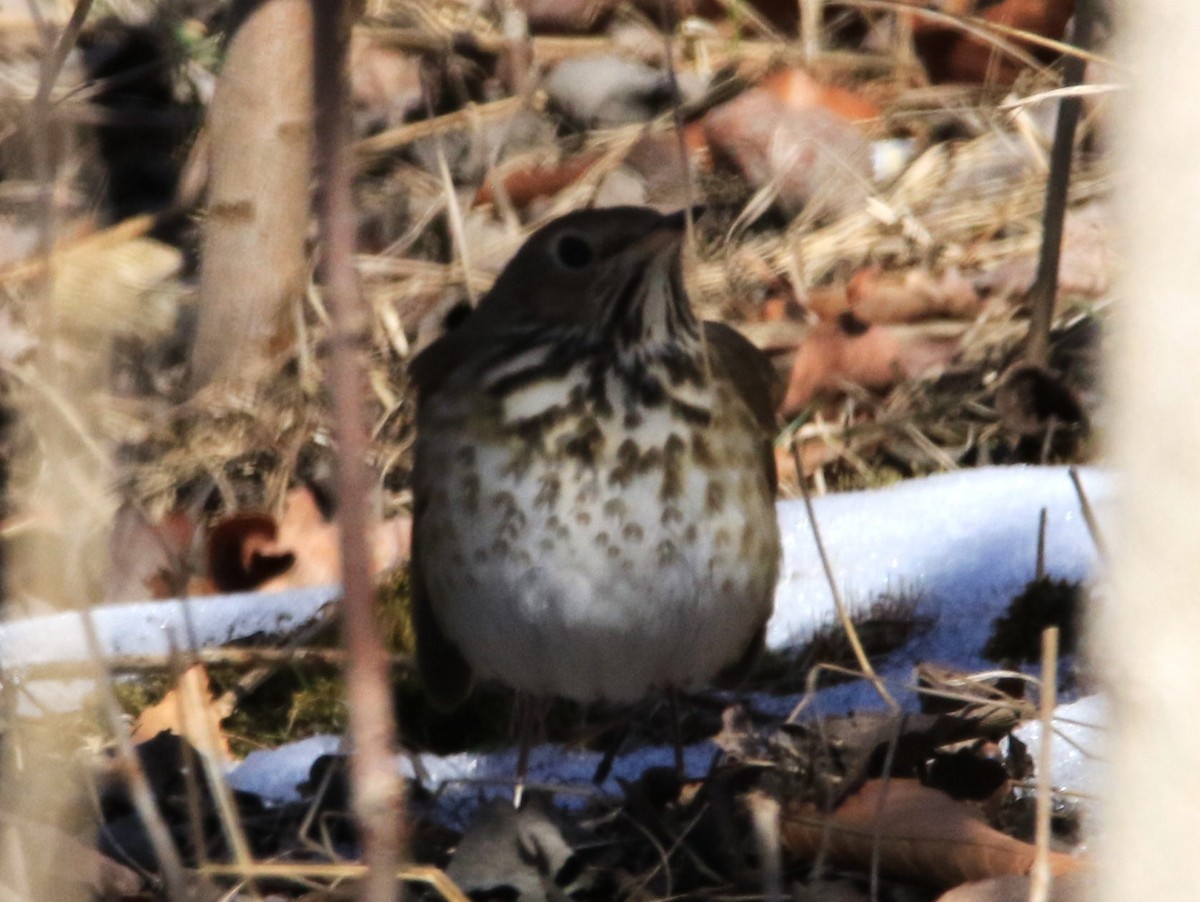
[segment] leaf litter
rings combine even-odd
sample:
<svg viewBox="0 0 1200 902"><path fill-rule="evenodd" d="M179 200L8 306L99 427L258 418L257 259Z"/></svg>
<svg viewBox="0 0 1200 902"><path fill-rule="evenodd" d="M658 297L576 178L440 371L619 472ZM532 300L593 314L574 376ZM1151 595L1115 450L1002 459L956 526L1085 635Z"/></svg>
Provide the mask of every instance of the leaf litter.
<svg viewBox="0 0 1200 902"><path fill-rule="evenodd" d="M1009 111L1000 102L1056 86L1054 71L1007 61L976 84L931 86L891 44L880 53L881 19L849 7L806 74L769 9L676 22L672 47L645 13L606 9L598 34L536 34L529 46L535 66L581 70L585 89L539 82L508 49L497 19L451 5L382 4L356 28L356 87L362 287L373 314L365 345L381 569L403 548L413 416L403 374L406 357L482 290L528 231L549 217L589 203L709 203L690 266L693 297L702 313L741 326L790 377L784 445L798 444L805 474L783 468L783 495L794 496L798 477L841 490L992 462L1084 462L1092 455L1090 422L1098 404L1095 365L1115 264L1107 232L1108 161L1104 151L1081 145L1072 178L1053 364L1089 416L1014 429L995 387L1017 355L1039 239L1048 103ZM478 898L708 898L761 889L767 865L760 813L774 811L790 884L912 894L935 899L938 888L993 874L1026 873L1031 846L983 827L1026 775L1025 762L966 714L940 714L942 734L913 713L858 720L830 715L791 726L740 715L720 696L697 700L689 721L698 735L719 735L723 758L699 783L651 768L628 779L621 798L595 797L565 813L540 801L521 811L486 806L461 836L415 786L410 811L414 860L441 866ZM64 420L114 453L111 479L123 509L140 524L113 564L139 574L115 600L172 595L211 576L212 538L232 522L255 523L248 546L232 546L253 588L268 574L296 587L328 581L336 505L326 505L334 459L327 400L320 387L327 324L315 293L297 306L299 344L247 363L248 380L187 395L185 362L197 293L186 263L197 232L161 214L150 224L110 197L109 223L89 220L90 199L68 197L56 260L69 265L53 296L75 354L66 365L92 378L85 407L59 407ZM235 809L257 857L317 865L355 856L338 756L322 759L295 803L271 804L240 794ZM15 449L40 440L39 425L8 414L36 391L35 261L12 249L0 370L7 545L32 527L7 515L29 510L34 482ZM191 867L228 858L228 818L207 786L176 782L191 754L177 727L139 747L159 799ZM84 45L153 49L169 24L187 65L171 66L165 110L196 122L215 74L215 20L200 10L187 20L130 27L106 23ZM448 725L418 712L413 734L446 743L503 741L503 696L489 696ZM880 659L921 629L919 604L872 600L858 621ZM593 734L592 744L645 742L605 712L557 709L548 727L551 738ZM812 159L757 121L743 134L738 110L768 104L784 130L824 134ZM107 802L101 818L116 861L138 845L138 820ZM956 802L929 775L952 760L973 775L959 782L995 787L987 798ZM82 131L73 190L85 192L113 133ZM20 105L38 53L10 36L10 89ZM792 670L847 663L834 638L818 641ZM949 54L923 59L941 81L970 42L952 26ZM457 257L448 204L462 205L472 259ZM321 877L319 866L302 878L283 871L259 887L282 891ZM244 730L254 725L254 689L234 698ZM28 246L29 216L6 218L16 248ZM951 855L929 825L955 828L961 847ZM445 155L456 192L450 197L431 160ZM405 708L419 707L419 692L401 677L397 690ZM302 499L307 525L283 538ZM402 615L406 589L397 581L388 603ZM128 894L128 880L112 876L107 891ZM35 519L32 525L53 535L63 524ZM140 854L134 865L153 873L154 859ZM650 742L664 736L646 715ZM917 52L934 40L918 28ZM160 708L183 707L168 693Z"/></svg>

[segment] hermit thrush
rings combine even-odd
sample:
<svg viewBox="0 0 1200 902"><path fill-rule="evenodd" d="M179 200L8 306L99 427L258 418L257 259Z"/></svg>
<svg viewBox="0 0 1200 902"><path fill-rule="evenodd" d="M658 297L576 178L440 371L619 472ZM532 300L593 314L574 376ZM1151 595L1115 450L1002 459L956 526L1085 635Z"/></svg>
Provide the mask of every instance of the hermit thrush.
<svg viewBox="0 0 1200 902"><path fill-rule="evenodd" d="M462 699L476 673L536 696L629 702L656 688L675 689L702 684L758 647L771 607L781 550L773 503L775 472L768 431L773 426L772 369L758 350L728 326L696 321L684 289L680 254L685 218L633 207L574 212L551 222L529 238L469 318L415 357L410 372L418 393L412 579L418 662L434 702L446 707Z"/></svg>

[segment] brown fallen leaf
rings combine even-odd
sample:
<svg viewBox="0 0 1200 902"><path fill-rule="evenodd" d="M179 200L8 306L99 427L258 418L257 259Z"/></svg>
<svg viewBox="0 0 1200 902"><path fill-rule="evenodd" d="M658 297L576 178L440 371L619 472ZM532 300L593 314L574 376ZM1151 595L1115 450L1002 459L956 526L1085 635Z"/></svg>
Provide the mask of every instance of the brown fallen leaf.
<svg viewBox="0 0 1200 902"><path fill-rule="evenodd" d="M1003 876L959 885L939 897L935 902L1027 902L1030 898L1031 877L1026 876ZM1095 874L1081 871L1060 876L1052 881L1048 902L1086 902L1096 898Z"/></svg>
<svg viewBox="0 0 1200 902"><path fill-rule="evenodd" d="M915 47L933 82L983 82L1010 84L1026 67L989 42L954 26L919 16L913 16L913 34ZM973 2L955 2L955 8L944 11L966 16L975 15L984 20L1060 41L1075 7L1075 0L1003 0L989 4L983 0ZM1056 55L1016 37L1006 36L1006 40L1044 63Z"/></svg>
<svg viewBox="0 0 1200 902"><path fill-rule="evenodd" d="M201 664L195 664L182 673L175 687L169 690L160 702L143 710L136 719L132 736L134 743L141 743L154 738L165 730L186 739L197 749L228 761L233 760L228 741L221 728L221 722L231 714L233 709L233 697L229 695L214 699L206 668Z"/></svg>
<svg viewBox="0 0 1200 902"><path fill-rule="evenodd" d="M929 334L888 325L870 325L848 312L833 320L818 322L798 349L788 380L787 390L779 411L786 417L796 414L820 392L840 391L848 382L871 390L882 390L903 379L918 377L949 361L958 350L958 338Z"/></svg>
<svg viewBox="0 0 1200 902"><path fill-rule="evenodd" d="M498 182L511 203L518 208L523 208L537 198L552 196L577 181L601 159L603 154L588 152L551 163L540 161L513 161L506 165L502 171L494 171L487 176L473 199L474 207L495 202Z"/></svg>
<svg viewBox="0 0 1200 902"><path fill-rule="evenodd" d="M179 597L186 594L193 587L192 579L204 568L198 550L198 530L195 518L186 511L174 510L153 521L135 506L127 505L119 509L114 518L108 542L108 562L105 595L106 601L125 601ZM207 582L199 594L209 594L213 589Z"/></svg>
<svg viewBox="0 0 1200 902"><path fill-rule="evenodd" d="M862 122L878 119L882 114L881 109L874 103L861 95L842 87L824 84L802 69L790 67L775 71L762 80L761 87L779 99L790 109L803 109L815 106L823 107L849 121Z"/></svg>
<svg viewBox="0 0 1200 902"><path fill-rule="evenodd" d="M855 316L871 324L909 323L934 318L973 320L979 315L983 301L974 283L953 267L938 273L921 268L912 268L899 271L886 271L876 265L858 269L842 287L833 286L810 292L808 307L822 318L831 319L847 310L852 310Z"/></svg>
<svg viewBox="0 0 1200 902"><path fill-rule="evenodd" d="M277 522L268 515L257 513L235 515L214 526L210 534L209 559L213 577L220 591L276 590L337 583L341 578L339 531L337 523L324 517L311 490L302 486L288 492L283 515ZM372 555L372 574L379 573L396 566L408 557L412 522L408 517L395 517L372 525L367 538Z"/></svg>
<svg viewBox="0 0 1200 902"><path fill-rule="evenodd" d="M714 160L723 161L758 189L770 185L781 209L793 216L802 210L819 216L834 217L859 209L865 202L872 174L870 146L860 126L816 102L801 106L790 105L763 87L752 88L706 113L701 122Z"/></svg>
<svg viewBox="0 0 1200 902"><path fill-rule="evenodd" d="M991 828L968 806L910 779L871 780L830 815L824 815L808 805L795 804L785 808L781 829L785 849L800 859L810 859L824 851L831 863L841 868L869 869L877 846L880 874L888 878L946 887L997 876L1029 874L1037 848ZM1088 860L1051 852L1050 868L1058 876L1087 869Z"/></svg>
<svg viewBox="0 0 1200 902"><path fill-rule="evenodd" d="M288 571L295 562L295 555L281 548L277 541L277 528L274 518L266 513L246 512L225 518L213 525L208 534L207 549L208 572L217 591L225 593L248 591Z"/></svg>

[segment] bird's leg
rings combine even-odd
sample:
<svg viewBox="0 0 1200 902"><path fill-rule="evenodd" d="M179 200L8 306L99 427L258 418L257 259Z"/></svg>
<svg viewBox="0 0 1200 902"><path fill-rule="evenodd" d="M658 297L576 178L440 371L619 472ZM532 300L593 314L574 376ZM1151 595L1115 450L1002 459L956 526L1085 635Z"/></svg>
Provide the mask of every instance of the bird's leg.
<svg viewBox="0 0 1200 902"><path fill-rule="evenodd" d="M533 700L523 692L518 691L515 696L514 707L518 745L518 754L516 780L514 787L513 802L514 808L520 808L523 798L528 771L530 748L532 743L533 723Z"/></svg>
<svg viewBox="0 0 1200 902"><path fill-rule="evenodd" d="M675 767L678 774L681 779L685 777L684 755L676 689L672 686L666 689L666 694L670 727L670 731L674 754Z"/></svg>

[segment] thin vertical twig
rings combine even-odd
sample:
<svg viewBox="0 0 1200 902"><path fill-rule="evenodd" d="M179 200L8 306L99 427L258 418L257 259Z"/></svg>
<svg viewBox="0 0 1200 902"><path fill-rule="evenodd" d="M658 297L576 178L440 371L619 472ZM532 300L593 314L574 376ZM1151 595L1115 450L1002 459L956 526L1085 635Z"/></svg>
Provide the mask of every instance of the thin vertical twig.
<svg viewBox="0 0 1200 902"><path fill-rule="evenodd" d="M114 690L111 676L106 667L103 652L90 611L80 611L81 622L87 647L98 672L97 687L100 702L110 723L123 776L128 785L132 801L160 867L160 874L171 902L180 902L188 898L182 863L169 830L154 798L153 792L129 733Z"/></svg>
<svg viewBox="0 0 1200 902"><path fill-rule="evenodd" d="M1035 834L1036 853L1031 873L1030 902L1048 902L1052 883L1049 855L1049 841L1053 794L1051 775L1053 762L1051 745L1053 733L1053 716L1056 703L1059 631L1056 626L1045 630L1042 635L1041 691L1040 700L1040 743L1036 781Z"/></svg>
<svg viewBox="0 0 1200 902"><path fill-rule="evenodd" d="M55 239L56 210L55 161L51 131L51 97L68 55L76 42L92 6L92 0L78 0L68 21L42 61L37 88L29 110L30 143L34 178L38 187L38 223L36 257L44 263L34 289L41 303L39 327L39 362L42 378L56 385L57 366L56 353L57 320L51 296L52 282L51 260Z"/></svg>
<svg viewBox="0 0 1200 902"><path fill-rule="evenodd" d="M367 902L392 902L400 896L396 870L401 850L402 812L401 786L392 756L396 734L388 676L388 659L374 620L369 555L366 542L367 512L366 432L363 421L364 374L356 353L368 324L354 272L355 222L351 190L352 166L347 152L348 110L346 58L352 4L330 0L314 0L314 71L317 118L315 144L321 180L320 231L324 255L322 270L325 296L331 316L331 361L328 375L334 407L335 433L339 450L337 483L344 596L343 611L343 639L348 655L345 678L349 713L354 808L368 870L359 897Z"/></svg>
<svg viewBox="0 0 1200 902"><path fill-rule="evenodd" d="M1045 547L1047 532L1047 524L1048 514L1047 510L1044 506L1040 511L1039 515L1036 554L1035 579L1042 580L1045 576Z"/></svg>
<svg viewBox="0 0 1200 902"><path fill-rule="evenodd" d="M900 707L875 671L863 646L845 605L822 538L809 491L804 478L802 464L797 446L793 440L791 449L798 476L798 481L814 540L839 618L863 675L873 684L877 692L892 711L899 711Z"/></svg>
<svg viewBox="0 0 1200 902"><path fill-rule="evenodd" d="M806 65L811 66L815 64L820 56L822 48L822 34L823 0L798 0L799 6L800 32L804 61Z"/></svg>
<svg viewBox="0 0 1200 902"><path fill-rule="evenodd" d="M1083 99L1075 94L1060 99L1046 188L1041 249L1035 281L1029 292L1030 320L1025 355L1026 362L1044 367L1049 357L1049 335L1057 292L1059 267L1075 135ZM1090 44L1095 16L1094 0L1079 0L1076 9L1072 44L1085 51ZM1082 56L1069 56L1064 64L1063 87L1070 88L1081 85L1087 62Z"/></svg>
<svg viewBox="0 0 1200 902"><path fill-rule="evenodd" d="M1087 495L1077 468L1073 466L1068 471L1071 479L1092 541L1101 562L1107 565L1111 559L1107 544L1102 533L1093 508Z"/></svg>

